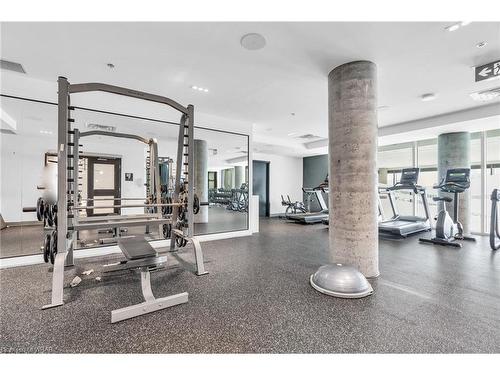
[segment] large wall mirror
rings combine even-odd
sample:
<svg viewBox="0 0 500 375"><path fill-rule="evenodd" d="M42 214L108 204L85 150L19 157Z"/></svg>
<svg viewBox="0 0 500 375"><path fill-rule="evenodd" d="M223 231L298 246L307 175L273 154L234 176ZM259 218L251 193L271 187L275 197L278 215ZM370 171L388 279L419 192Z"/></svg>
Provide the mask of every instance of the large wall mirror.
<svg viewBox="0 0 500 375"><path fill-rule="evenodd" d="M1 169L0 212L2 219L0 243L0 254L2 258L42 253L40 249L47 229L34 212L23 212L23 207L33 207L41 196L47 202L55 202L57 194L57 108L55 104L5 96L1 96ZM200 210L195 216L195 235L247 230L248 226L248 135L195 127L195 191L202 203ZM79 167L80 171L79 192L82 208L79 214L86 217L108 215L141 215L148 209L141 206L147 193L148 146L140 141L99 135L81 138ZM73 112L74 126L81 131L98 130L116 133L133 134L147 139L156 138L158 145L162 190L167 194L172 194L176 168L178 125L164 121L79 108ZM164 234L157 228L121 228L120 232L104 229L79 231L78 236L78 248L85 248L111 245L116 243L116 236L133 235L145 235L148 240L164 240ZM132 207L115 207L118 203Z"/></svg>

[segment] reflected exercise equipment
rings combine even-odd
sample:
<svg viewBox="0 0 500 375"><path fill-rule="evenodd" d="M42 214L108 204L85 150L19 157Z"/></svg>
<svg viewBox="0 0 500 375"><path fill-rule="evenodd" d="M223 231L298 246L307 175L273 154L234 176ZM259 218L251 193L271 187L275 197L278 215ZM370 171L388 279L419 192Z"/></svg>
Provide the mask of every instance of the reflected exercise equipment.
<svg viewBox="0 0 500 375"><path fill-rule="evenodd" d="M454 193L454 198L447 196L434 197L433 200L437 202L442 202L443 208L438 212L436 227L436 237L429 239L420 238L419 241L423 243L431 243L445 246L462 247L462 244L454 241L459 240L475 241L475 238L469 237L463 235L463 225L458 221L459 198L459 194L465 192L470 186L470 168L447 169L446 176L439 184L434 186L434 188L446 193ZM450 216L446 208L445 202L450 203L453 201L453 220Z"/></svg>

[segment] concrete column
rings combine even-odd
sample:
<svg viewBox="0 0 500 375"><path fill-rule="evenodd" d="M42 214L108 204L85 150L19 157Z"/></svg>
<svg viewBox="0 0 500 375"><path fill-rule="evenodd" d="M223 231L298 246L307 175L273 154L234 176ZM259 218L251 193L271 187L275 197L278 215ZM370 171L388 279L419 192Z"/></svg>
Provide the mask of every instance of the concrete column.
<svg viewBox="0 0 500 375"><path fill-rule="evenodd" d="M467 132L456 132L438 135L438 182L445 178L447 169L454 168L470 168L470 134ZM469 233L470 229L470 189L459 195L459 221L462 223L465 233ZM447 209L451 217L453 217L453 202L447 204ZM439 192L439 196L448 196L453 197L454 194ZM438 208L441 209L443 202L439 202Z"/></svg>
<svg viewBox="0 0 500 375"><path fill-rule="evenodd" d="M194 139L194 166L195 192L201 202L208 202L208 143L204 140ZM194 215L194 223L208 223L208 206L201 206L198 214Z"/></svg>
<svg viewBox="0 0 500 375"><path fill-rule="evenodd" d="M235 181L235 188L238 189L242 186L241 185L245 182L245 171L243 166L236 166L234 167Z"/></svg>
<svg viewBox="0 0 500 375"><path fill-rule="evenodd" d="M378 259L377 184L377 94L376 65L368 61L355 61L340 66L331 71L328 77L329 103L329 166L330 190L329 199L330 225L329 236L332 261L353 266L367 277L375 277L379 275Z"/></svg>

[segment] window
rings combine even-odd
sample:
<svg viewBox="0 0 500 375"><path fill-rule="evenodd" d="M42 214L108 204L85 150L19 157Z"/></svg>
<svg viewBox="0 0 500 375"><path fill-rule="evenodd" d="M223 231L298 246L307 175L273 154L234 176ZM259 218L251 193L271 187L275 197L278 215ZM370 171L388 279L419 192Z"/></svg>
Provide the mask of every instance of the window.
<svg viewBox="0 0 500 375"><path fill-rule="evenodd" d="M434 218L437 214L438 208L436 202L433 201L433 197L437 196L438 192L432 187L438 182L437 163L438 152L437 149L437 139L424 140L417 142L418 167L420 168L419 180L419 184L426 189L426 196L428 203L431 219ZM423 207L423 203L420 199L417 203L417 215L423 216L425 212ZM431 226L435 227L435 221L431 220Z"/></svg>
<svg viewBox="0 0 500 375"><path fill-rule="evenodd" d="M414 165L413 156L413 143L406 143L380 147L378 153L378 173L380 186L393 186L400 178L402 168L410 168ZM413 193L408 191L395 191L393 195L395 199L395 205L400 215L414 215L414 200ZM384 219L389 219L392 215L392 209L388 198L385 194L381 194L380 199L384 215Z"/></svg>
<svg viewBox="0 0 500 375"><path fill-rule="evenodd" d="M489 229L490 221L490 204L491 206L490 197L491 193L495 188L500 189L500 129L485 132L486 134L486 177L485 206L487 207L484 211L485 228L484 230L486 233Z"/></svg>
<svg viewBox="0 0 500 375"><path fill-rule="evenodd" d="M217 172L208 172L208 189L217 189Z"/></svg>
<svg viewBox="0 0 500 375"><path fill-rule="evenodd" d="M470 141L471 171L470 180L471 178L471 185L468 192L470 197L470 207L471 217L470 215L469 231L479 233L482 231L482 216L481 218L482 210L482 185L481 181L482 177L481 160L481 133L472 133Z"/></svg>

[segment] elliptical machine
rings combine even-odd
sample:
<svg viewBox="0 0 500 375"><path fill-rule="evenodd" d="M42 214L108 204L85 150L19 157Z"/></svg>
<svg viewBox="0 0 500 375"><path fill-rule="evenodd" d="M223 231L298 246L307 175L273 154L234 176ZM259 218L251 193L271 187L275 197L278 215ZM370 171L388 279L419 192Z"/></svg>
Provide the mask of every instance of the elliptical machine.
<svg viewBox="0 0 500 375"><path fill-rule="evenodd" d="M492 250L496 250L500 249L500 233L499 219L498 206L498 202L500 202L500 189L494 189L491 195L491 199L492 203L491 208L490 236L490 246Z"/></svg>
<svg viewBox="0 0 500 375"><path fill-rule="evenodd" d="M467 190L470 186L470 168L447 169L446 177L437 185L432 186L434 189L438 189L443 192L455 194L453 198L447 196L441 197L434 197L432 201L439 202L443 202L443 208L438 212L436 227L436 237L429 239L420 238L419 241L423 243L431 243L445 246L462 247L462 244L454 241L459 240L475 241L475 238L469 237L463 235L463 226L458 220L459 194ZM453 200L453 220L450 216L446 209L446 202L451 203Z"/></svg>

